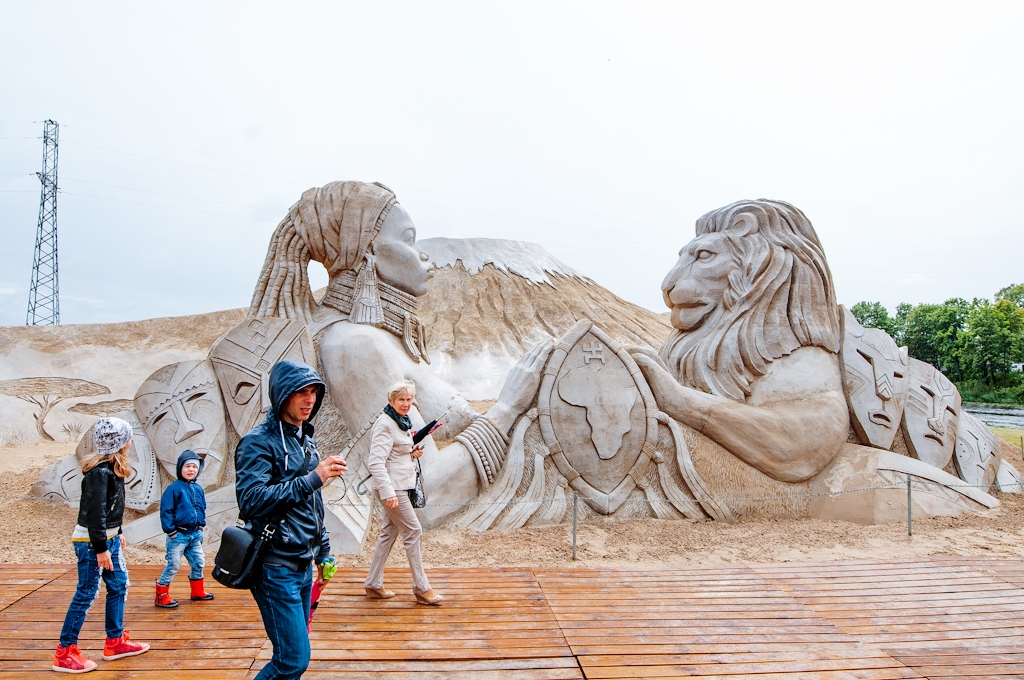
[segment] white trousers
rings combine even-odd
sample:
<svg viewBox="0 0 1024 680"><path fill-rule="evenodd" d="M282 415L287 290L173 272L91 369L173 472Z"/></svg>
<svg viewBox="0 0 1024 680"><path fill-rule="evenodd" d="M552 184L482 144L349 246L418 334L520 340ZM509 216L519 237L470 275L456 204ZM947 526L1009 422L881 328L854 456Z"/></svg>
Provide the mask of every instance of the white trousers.
<svg viewBox="0 0 1024 680"><path fill-rule="evenodd" d="M414 593L422 593L431 589L422 565L422 530L417 516L405 490L397 490L398 508L392 509L383 504L385 515L380 535L373 554L369 571L364 584L366 588L383 589L384 569L395 540L401 533L412 576Z"/></svg>

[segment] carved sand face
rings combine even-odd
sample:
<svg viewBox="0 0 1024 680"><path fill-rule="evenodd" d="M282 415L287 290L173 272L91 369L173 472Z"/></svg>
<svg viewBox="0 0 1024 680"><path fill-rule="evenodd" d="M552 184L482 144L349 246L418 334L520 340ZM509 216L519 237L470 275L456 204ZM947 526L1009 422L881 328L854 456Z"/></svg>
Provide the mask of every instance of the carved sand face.
<svg viewBox="0 0 1024 680"><path fill-rule="evenodd" d="M190 448L204 459L203 486L218 486L227 449L227 434L223 403L212 366L207 362L192 361L169 365L154 374L140 387L135 399L136 408L158 459L169 476L176 478L178 454Z"/></svg>
<svg viewBox="0 0 1024 680"><path fill-rule="evenodd" d="M390 211L382 224L380 232L374 240L371 249L376 258L377 274L385 282L405 292L418 297L424 295L428 288L428 281L432 274L428 256L416 245L416 228L408 214L401 206L396 204Z"/></svg>
<svg viewBox="0 0 1024 680"><path fill-rule="evenodd" d="M893 443L903 412L909 386L909 367L906 349L897 347L896 342L881 330L862 327L849 311L844 309L846 331L841 353L844 383L854 428L862 442L880 448L889 449Z"/></svg>
<svg viewBox="0 0 1024 680"><path fill-rule="evenodd" d="M681 249L679 259L663 281L662 290L666 304L671 310L671 322L674 328L684 331L691 331L698 327L722 304L724 296L729 287L729 274L736 269L737 265L727 245L727 239L722 233L712 233L697 237Z"/></svg>
<svg viewBox="0 0 1024 680"><path fill-rule="evenodd" d="M902 424L907 444L912 454L919 459L941 469L945 467L952 457L961 405L960 394L948 379L930 364L910 358L910 388Z"/></svg>

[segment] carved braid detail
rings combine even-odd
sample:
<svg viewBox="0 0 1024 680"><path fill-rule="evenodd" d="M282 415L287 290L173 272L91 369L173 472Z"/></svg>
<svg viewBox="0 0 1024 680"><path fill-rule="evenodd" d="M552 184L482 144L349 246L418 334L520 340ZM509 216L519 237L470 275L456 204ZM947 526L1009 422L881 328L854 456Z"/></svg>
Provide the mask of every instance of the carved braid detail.
<svg viewBox="0 0 1024 680"><path fill-rule="evenodd" d="M508 444L507 438L492 421L481 415L454 439L463 444L472 455L487 488L492 483L502 468L507 454Z"/></svg>

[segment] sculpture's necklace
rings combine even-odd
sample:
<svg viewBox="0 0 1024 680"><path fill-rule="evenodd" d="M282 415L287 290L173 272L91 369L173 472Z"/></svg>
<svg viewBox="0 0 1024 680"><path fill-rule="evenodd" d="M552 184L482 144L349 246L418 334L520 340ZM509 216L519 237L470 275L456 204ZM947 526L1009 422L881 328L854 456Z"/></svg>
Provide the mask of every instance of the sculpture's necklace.
<svg viewBox="0 0 1024 680"><path fill-rule="evenodd" d="M387 331L400 338L407 353L418 363L421 359L429 364L429 359L426 349L426 328L416 314L417 303L415 296L411 295L377 279L376 289L380 299L382 313L382 320L374 325ZM357 286L357 275L351 271L345 271L331 280L321 303L337 310L348 318L352 310Z"/></svg>

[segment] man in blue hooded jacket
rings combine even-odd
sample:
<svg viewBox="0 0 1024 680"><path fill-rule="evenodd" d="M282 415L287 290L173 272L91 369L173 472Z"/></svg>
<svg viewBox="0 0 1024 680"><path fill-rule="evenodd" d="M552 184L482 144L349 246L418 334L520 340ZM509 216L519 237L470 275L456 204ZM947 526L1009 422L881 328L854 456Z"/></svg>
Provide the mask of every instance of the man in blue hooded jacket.
<svg viewBox="0 0 1024 680"><path fill-rule="evenodd" d="M298 362L280 361L273 366L269 378L270 408L266 418L242 438L236 450L236 494L240 516L259 526L280 518L276 532L265 549L254 575L252 593L259 607L267 634L273 645L273 658L257 675L257 680L300 678L310 662L310 647L307 628L312 582L311 564L321 565L330 555L330 545L324 522L324 508L320 489L327 480L344 474L347 466L341 456L330 456L321 461L317 452L311 422L323 401L325 386L314 369Z"/></svg>

